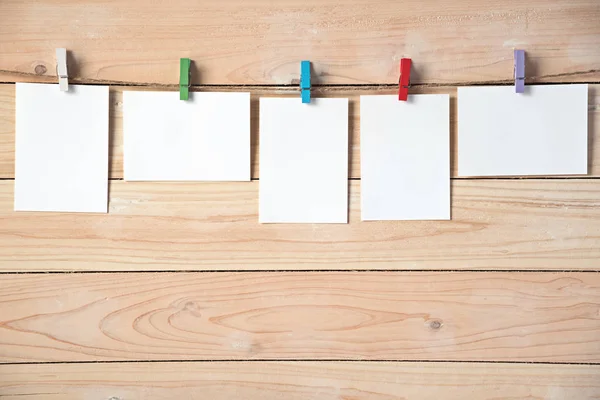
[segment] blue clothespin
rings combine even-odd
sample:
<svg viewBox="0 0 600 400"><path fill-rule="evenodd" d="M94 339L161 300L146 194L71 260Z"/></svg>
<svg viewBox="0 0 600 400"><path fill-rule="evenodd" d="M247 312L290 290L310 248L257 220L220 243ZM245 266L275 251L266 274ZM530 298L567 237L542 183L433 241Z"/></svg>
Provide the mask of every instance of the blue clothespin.
<svg viewBox="0 0 600 400"><path fill-rule="evenodd" d="M525 79L525 50L514 50L514 68L515 90L516 93L524 93Z"/></svg>
<svg viewBox="0 0 600 400"><path fill-rule="evenodd" d="M311 84L310 61L301 61L301 76L300 83L302 103L310 103L311 95L310 97Z"/></svg>

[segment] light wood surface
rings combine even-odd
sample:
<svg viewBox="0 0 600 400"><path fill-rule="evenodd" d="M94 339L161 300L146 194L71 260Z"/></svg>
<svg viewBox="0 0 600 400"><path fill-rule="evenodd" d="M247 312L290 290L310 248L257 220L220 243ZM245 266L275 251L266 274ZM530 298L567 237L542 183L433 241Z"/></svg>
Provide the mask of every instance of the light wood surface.
<svg viewBox="0 0 600 400"><path fill-rule="evenodd" d="M286 400L497 399L561 400L600 399L600 155L600 3L596 0L406 0L323 0L237 1L0 0L0 398L29 400L234 399ZM122 179L122 90L177 90L180 57L193 58L193 90L252 92L252 176L258 179L259 96L298 96L299 60L312 60L314 95L350 97L350 225L260 225L257 221L258 182L229 184L110 182L110 215L13 213L14 157L14 82L56 82L55 47L69 48L70 83L110 84L111 178ZM360 222L359 95L396 93L400 57L413 58L411 93L447 93L451 95L452 176L456 178L456 86L476 84L512 84L514 47L527 50L526 83L589 82L589 176L546 179L454 179L452 185L452 221ZM173 270L230 272L148 272Z"/></svg>
<svg viewBox="0 0 600 400"><path fill-rule="evenodd" d="M600 273L527 273L317 272L241 273L34 274L20 275L0 275L1 323L0 362L43 361L297 359L528 361L547 362L600 362Z"/></svg>
<svg viewBox="0 0 600 400"><path fill-rule="evenodd" d="M15 164L15 85L11 84L0 84L0 178L14 178ZM110 117L113 118L114 113L111 112Z"/></svg>
<svg viewBox="0 0 600 400"><path fill-rule="evenodd" d="M402 363L344 362L325 363L309 362L261 362L122 364L24 365L0 366L0 397L4 396L8 399L21 400L143 400L200 399L220 400L243 399L278 400L355 400L359 399L380 400L456 400L475 399L488 400L511 399L546 400L591 400L600 398L600 368L596 366L574 365L525 365L450 363Z"/></svg>
<svg viewBox="0 0 600 400"><path fill-rule="evenodd" d="M176 85L179 80L179 57L189 57L195 61L193 80L194 84L298 84L300 60L309 59L314 63L313 84L398 83L399 59L404 56L414 58L413 83L446 83L510 81L513 75L513 48L527 49L527 76L530 81L598 81L600 74L600 23L600 3L596 0L493 0L481 2L462 0L421 1L371 0L286 0L273 2L261 0L228 1L206 0L199 2L176 0L161 2L108 0L81 2L58 0L3 0L0 4L1 23L0 28L0 79L7 81L40 80L55 74L54 48L65 47L70 50L69 72L72 78L90 82L108 81L169 84Z"/></svg>
<svg viewBox="0 0 600 400"><path fill-rule="evenodd" d="M353 178L360 178L360 95L389 94L397 94L397 88L363 88L359 90L355 88L340 88L330 87L317 90L313 95L332 96L345 96L350 98L350 120L349 127L350 133L349 176ZM0 85L0 178L14 178L14 142L15 138L14 115L14 85ZM110 94L110 174L111 178L123 179L123 152L122 95L123 90L141 90L134 87L112 87ZM589 132L588 171L589 176L600 176L600 85L589 85L589 101L588 128ZM289 88L273 88L251 89L252 97L251 121L252 153L252 178L259 178L259 119L258 100L261 96L288 95L293 91ZM451 170L453 178L457 176L457 143L458 137L456 123L456 87L439 87L426 89L413 89L410 93L447 93L451 95L451 111L450 115L451 125ZM247 91L247 88L222 88L214 87L209 90L232 90Z"/></svg>
<svg viewBox="0 0 600 400"><path fill-rule="evenodd" d="M395 269L419 269L600 270L600 181L593 179L539 180L459 180L452 183L452 221L384 221L360 222L360 181L350 181L350 224L258 224L258 182L226 183L141 183L111 181L109 214L45 213L13 212L13 181L0 181L0 271L43 271L224 270Z"/></svg>

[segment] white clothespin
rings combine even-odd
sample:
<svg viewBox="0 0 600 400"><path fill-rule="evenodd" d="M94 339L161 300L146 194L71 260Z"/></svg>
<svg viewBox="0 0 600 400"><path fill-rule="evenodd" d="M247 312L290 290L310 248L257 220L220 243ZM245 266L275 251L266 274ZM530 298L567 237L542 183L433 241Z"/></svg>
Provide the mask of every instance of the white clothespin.
<svg viewBox="0 0 600 400"><path fill-rule="evenodd" d="M56 50L57 74L59 82L60 91L64 92L68 91L68 83L67 60L67 53L66 48L57 48Z"/></svg>

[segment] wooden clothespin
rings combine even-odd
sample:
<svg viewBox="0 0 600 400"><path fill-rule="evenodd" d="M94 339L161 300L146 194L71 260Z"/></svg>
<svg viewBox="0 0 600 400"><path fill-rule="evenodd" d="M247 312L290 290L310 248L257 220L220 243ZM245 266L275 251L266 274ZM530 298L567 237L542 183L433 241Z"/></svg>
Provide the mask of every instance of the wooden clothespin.
<svg viewBox="0 0 600 400"><path fill-rule="evenodd" d="M67 59L67 53L66 48L56 48L56 68L59 84L60 91L64 92L68 91L68 82Z"/></svg>
<svg viewBox="0 0 600 400"><path fill-rule="evenodd" d="M311 66L310 61L301 61L301 75L300 84L302 103L310 103L311 99L311 70L310 72Z"/></svg>
<svg viewBox="0 0 600 400"><path fill-rule="evenodd" d="M179 85L180 93L180 100L189 100L189 90L191 86L191 60L188 58L180 58L180 81Z"/></svg>
<svg viewBox="0 0 600 400"><path fill-rule="evenodd" d="M515 91L517 93L524 93L525 79L525 50L514 50L514 69Z"/></svg>
<svg viewBox="0 0 600 400"><path fill-rule="evenodd" d="M410 85L410 81L411 59L409 58L402 58L400 64L399 92L399 101L407 101L408 91Z"/></svg>

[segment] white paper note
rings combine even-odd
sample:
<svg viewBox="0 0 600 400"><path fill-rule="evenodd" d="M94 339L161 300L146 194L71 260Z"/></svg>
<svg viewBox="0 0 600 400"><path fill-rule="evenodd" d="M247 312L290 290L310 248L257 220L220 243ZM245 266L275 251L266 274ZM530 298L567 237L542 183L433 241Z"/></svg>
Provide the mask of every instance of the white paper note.
<svg viewBox="0 0 600 400"><path fill-rule="evenodd" d="M587 173L587 151L588 85L525 85L525 93L516 94L513 86L497 87L470 87L458 88L458 171L460 176L561 175Z"/></svg>
<svg viewBox="0 0 600 400"><path fill-rule="evenodd" d="M123 93L124 159L124 176L126 181L250 181L250 93L230 93L190 92L188 101L179 100L179 92L138 92L128 91Z"/></svg>
<svg viewBox="0 0 600 400"><path fill-rule="evenodd" d="M108 177L109 103L109 90L107 86L95 86L69 85L68 92L60 92L58 84L40 84L16 83L16 152L14 209L18 211L91 212L107 213Z"/></svg>
<svg viewBox="0 0 600 400"><path fill-rule="evenodd" d="M259 222L264 223L347 223L348 191L348 99L334 99L312 98L310 104L302 104L299 98L260 98L260 169L259 192Z"/></svg>
<svg viewBox="0 0 600 400"><path fill-rule="evenodd" d="M409 95L408 101L399 101L397 96L361 96L360 101L361 163L361 216L363 221L370 220L450 220L450 200L449 95L443 95Z"/></svg>

